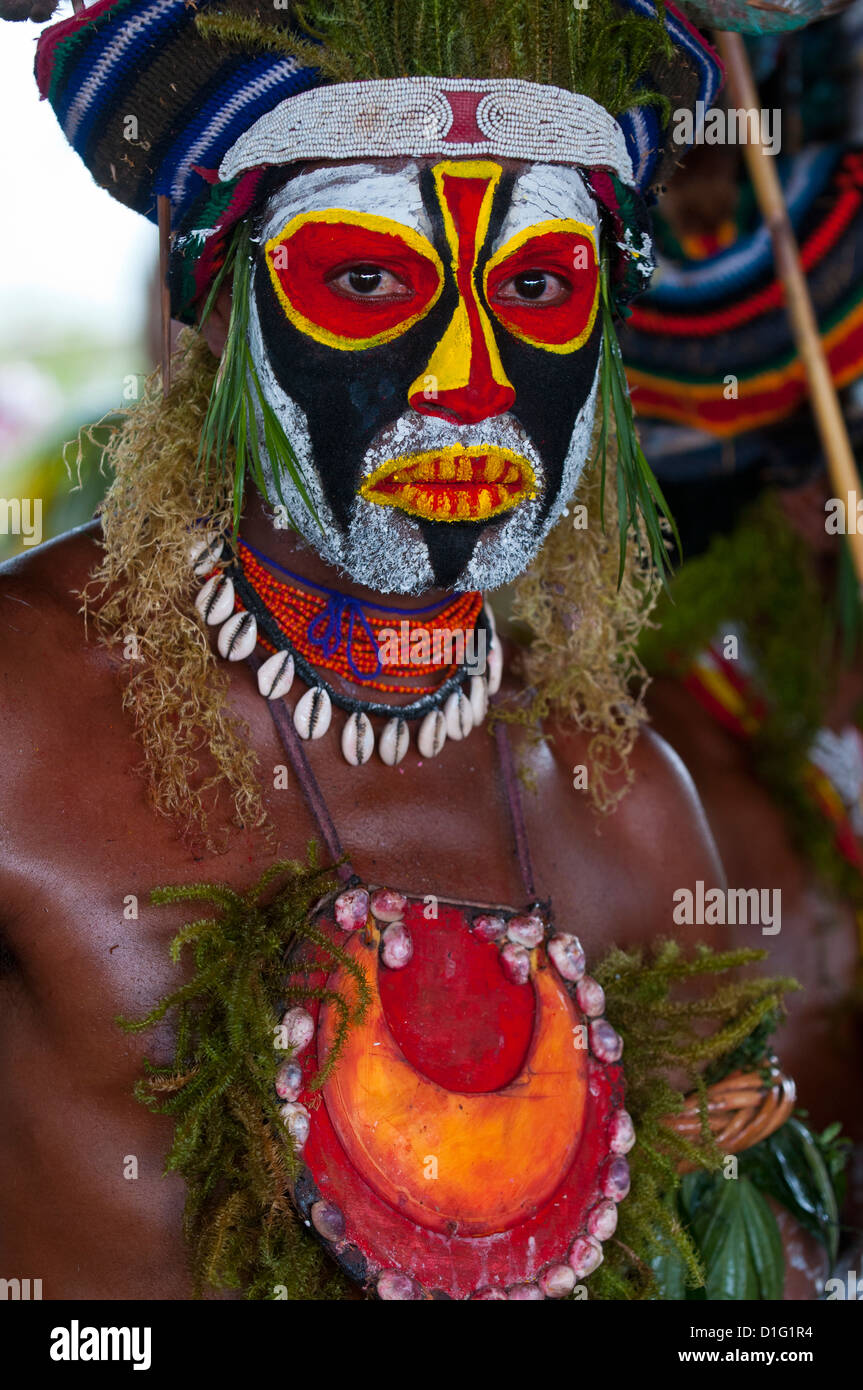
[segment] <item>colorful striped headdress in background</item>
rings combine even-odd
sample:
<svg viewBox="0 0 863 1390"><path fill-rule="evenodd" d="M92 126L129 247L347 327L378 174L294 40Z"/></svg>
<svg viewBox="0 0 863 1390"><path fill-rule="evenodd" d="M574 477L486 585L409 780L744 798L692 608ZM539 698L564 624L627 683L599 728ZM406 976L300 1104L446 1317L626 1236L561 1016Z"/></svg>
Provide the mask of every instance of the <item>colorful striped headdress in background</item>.
<svg viewBox="0 0 863 1390"><path fill-rule="evenodd" d="M786 311L783 287L775 269L769 231L753 209L728 246L702 258L673 247L660 256L656 282L619 332L636 414L642 421L659 421L701 431L706 439L729 440L787 421L808 399L808 382ZM863 150L815 144L781 162L781 176L831 371L841 388L863 377ZM734 390L729 389L730 370L734 372Z"/></svg>
<svg viewBox="0 0 863 1390"><path fill-rule="evenodd" d="M527 0L504 8L484 0L444 0L436 8L445 39L420 17L432 8L352 0L302 7L302 17L321 23L324 33L301 34L291 8L238 0L101 0L42 33L35 67L41 94L51 102L65 133L99 184L128 206L155 220L158 196L169 198L176 237L171 280L173 313L189 322L222 262L227 233L251 209L266 169L304 159L396 154L477 153L577 164L592 173L591 187L612 220L615 294L622 301L645 286L647 266L637 252L644 224L640 196L662 178L683 148L665 149L672 111L714 101L722 80L718 61L695 29L669 4L658 23L654 0L592 0L584 8L557 0ZM375 31L371 44L358 32L354 12ZM531 25L543 24L543 45L531 44Z"/></svg>

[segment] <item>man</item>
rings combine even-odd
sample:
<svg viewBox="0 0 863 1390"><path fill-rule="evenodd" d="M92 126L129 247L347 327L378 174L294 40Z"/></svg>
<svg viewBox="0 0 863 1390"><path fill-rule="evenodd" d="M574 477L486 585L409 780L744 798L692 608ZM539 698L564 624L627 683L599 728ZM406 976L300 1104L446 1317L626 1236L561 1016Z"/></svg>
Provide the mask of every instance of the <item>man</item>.
<svg viewBox="0 0 863 1390"><path fill-rule="evenodd" d="M567 506L589 450L608 319L603 298L641 277L648 258L622 128L597 100L554 87L486 78L508 45L483 4L460 8L459 33L479 47L478 78L410 79L361 66L393 44L387 26L359 35L350 4L314 51L250 6L132 6L120 0L48 30L40 45L39 79L91 167L142 212L169 188L176 231L171 271L174 313L197 320L222 363L217 377L200 340L187 343L166 399L154 388L113 447L117 478L99 526L84 528L7 567L3 575L3 925L5 949L3 1189L15 1197L3 1220L4 1264L42 1278L45 1297L187 1298L193 1287L181 1234L184 1172L194 1208L216 1179L196 1158L207 1149L230 1199L198 1248L198 1270L224 1276L243 1230L252 1162L284 1164L267 1138L254 1085L177 1128L173 1177L161 1177L173 1128L132 1098L145 1057L171 1061L171 1033L124 1039L115 1019L141 1018L178 985L167 947L188 915L176 900L183 887L214 877L236 935L194 979L195 997L220 1027L242 984L256 998L256 969L241 975L243 944L273 921L225 893L250 889L273 861L272 840L297 861L311 838L350 859L338 897L291 917L296 868L278 897L292 932L331 958L319 987L320 956L282 959L283 1055L275 1081L285 1127L305 1167L289 1171L294 1201L343 1271L380 1297L563 1297L596 1269L629 1183L630 1120L622 1108L619 1041L586 966L614 941L633 948L668 930L674 889L722 874L683 768L624 705L625 671L609 647L650 599L636 577L582 610L585 624L606 633L604 658L581 676L564 651L564 699L539 740L473 731L500 682L500 648L477 596L529 569L543 543L571 570L616 578L617 556L593 515L589 550L574 560ZM487 671L449 655L381 661L383 624L432 638L459 626L486 646ZM258 1297L308 1296L266 1274L288 1216L276 1197L264 1224ZM337 66L368 80L328 89L279 44ZM177 1098L192 1096L221 1044L204 1029ZM80 597L98 566L104 587L88 600L105 648L82 625ZM283 1271L301 1283L312 1246L302 1227ZM511 1171L484 1170L481 1134L508 1149ZM627 786L616 753L627 755L631 786L612 817L598 822L590 794L611 804ZM693 91L716 82L715 66L699 49L688 70ZM501 694L529 726L535 711L508 674ZM242 1130L250 1173L217 1158ZM616 10L591 9L631 56ZM382 1113L374 1111L375 1046L384 1048ZM238 1043L221 1058L228 1070L258 1065ZM349 996L364 971L371 998L364 1018ZM523 1135L515 1119L522 1085L535 1102ZM137 142L119 144L123 113L139 115ZM239 962L222 996L213 982L233 951ZM415 1101L392 1123L399 1076ZM229 537L232 498L243 505L238 542ZM175 885L155 908L147 895L160 884ZM669 18L676 43L690 32Z"/></svg>

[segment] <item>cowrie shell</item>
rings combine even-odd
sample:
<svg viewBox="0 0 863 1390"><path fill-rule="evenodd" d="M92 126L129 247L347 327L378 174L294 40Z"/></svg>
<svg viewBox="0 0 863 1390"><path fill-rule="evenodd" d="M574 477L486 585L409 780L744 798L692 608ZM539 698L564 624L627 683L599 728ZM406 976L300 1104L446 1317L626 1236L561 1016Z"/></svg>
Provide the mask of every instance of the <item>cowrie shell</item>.
<svg viewBox="0 0 863 1390"><path fill-rule="evenodd" d="M498 691L501 685L503 669L502 656L499 641L495 638L487 654L487 669L488 691L489 696L494 696Z"/></svg>
<svg viewBox="0 0 863 1390"><path fill-rule="evenodd" d="M212 568L222 555L224 548L224 538L217 533L210 533L206 536L197 538L189 550L189 560L197 577L204 577Z"/></svg>
<svg viewBox="0 0 863 1390"><path fill-rule="evenodd" d="M384 727L378 742L378 751L381 759L387 766L394 766L401 762L408 749L410 738L407 721L397 717L389 720Z"/></svg>
<svg viewBox="0 0 863 1390"><path fill-rule="evenodd" d="M227 576L219 574L212 577L200 590L195 601L195 607L209 625L220 625L233 613L235 599L233 581Z"/></svg>
<svg viewBox="0 0 863 1390"><path fill-rule="evenodd" d="M328 692L320 687L313 687L306 691L295 708L293 717L295 727L300 737L307 740L320 738L326 733L330 725L332 716L332 706Z"/></svg>
<svg viewBox="0 0 863 1390"><path fill-rule="evenodd" d="M470 681L469 696L473 719L474 727L478 726L485 718L488 707L488 697L487 684L484 678L480 676L473 676Z"/></svg>
<svg viewBox="0 0 863 1390"><path fill-rule="evenodd" d="M361 712L354 712L349 716L342 730L341 745L343 754L347 762L353 766L361 766L369 760L374 750L374 732L368 716Z"/></svg>
<svg viewBox="0 0 863 1390"><path fill-rule="evenodd" d="M257 672L257 682L260 693L269 700L274 700L282 697L290 690L294 676L294 659L288 652L275 652L262 663Z"/></svg>
<svg viewBox="0 0 863 1390"><path fill-rule="evenodd" d="M217 641L218 649L222 657L230 661L244 660L253 651L257 641L257 624L254 615L241 610L228 619L220 628Z"/></svg>
<svg viewBox="0 0 863 1390"><path fill-rule="evenodd" d="M467 737L473 728L473 714L469 700L462 690L457 690L449 696L444 706L444 715L446 722L447 737L457 741Z"/></svg>
<svg viewBox="0 0 863 1390"><path fill-rule="evenodd" d="M417 737L418 750L423 758L431 758L438 755L446 742L447 735L446 720L441 710L432 710L426 715L421 724Z"/></svg>

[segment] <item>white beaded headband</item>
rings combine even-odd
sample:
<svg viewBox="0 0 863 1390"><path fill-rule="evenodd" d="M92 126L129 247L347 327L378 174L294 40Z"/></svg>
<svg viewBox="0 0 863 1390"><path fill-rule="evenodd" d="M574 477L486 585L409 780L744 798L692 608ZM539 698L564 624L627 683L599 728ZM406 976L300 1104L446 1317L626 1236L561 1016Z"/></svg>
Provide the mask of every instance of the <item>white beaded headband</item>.
<svg viewBox="0 0 863 1390"><path fill-rule="evenodd" d="M427 76L333 84L290 96L258 120L230 147L219 168L223 182L255 167L301 160L433 155L492 156L610 169L629 187L635 180L622 129L605 108L584 95L517 79L457 79Z"/></svg>

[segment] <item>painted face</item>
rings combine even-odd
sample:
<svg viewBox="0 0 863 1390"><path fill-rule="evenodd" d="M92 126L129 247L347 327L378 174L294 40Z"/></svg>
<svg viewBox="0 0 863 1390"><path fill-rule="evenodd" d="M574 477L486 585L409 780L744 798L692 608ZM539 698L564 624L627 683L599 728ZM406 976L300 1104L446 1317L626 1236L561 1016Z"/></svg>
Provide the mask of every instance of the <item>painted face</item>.
<svg viewBox="0 0 863 1390"><path fill-rule="evenodd" d="M509 581L528 566L574 490L588 450L594 414L599 348L599 217L583 180L575 168L467 160L431 160L330 165L296 175L271 199L264 216L254 282L249 345L264 389L297 455L324 529L309 514L287 478L281 479L284 497L308 542L356 581L383 592L417 593L433 586L490 589ZM275 480L270 480L268 500L278 504Z"/></svg>

